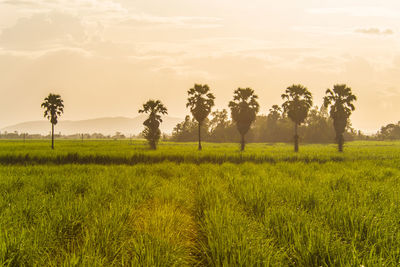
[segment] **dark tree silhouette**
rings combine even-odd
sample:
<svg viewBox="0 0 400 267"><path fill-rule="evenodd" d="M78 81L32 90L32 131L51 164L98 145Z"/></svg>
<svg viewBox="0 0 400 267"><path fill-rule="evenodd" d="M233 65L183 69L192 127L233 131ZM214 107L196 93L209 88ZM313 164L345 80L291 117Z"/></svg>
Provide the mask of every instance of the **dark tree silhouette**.
<svg viewBox="0 0 400 267"><path fill-rule="evenodd" d="M198 123L188 115L187 115L184 120L183 122L177 124L174 128L172 134L172 140L179 142L191 142L196 141L198 136L197 135Z"/></svg>
<svg viewBox="0 0 400 267"><path fill-rule="evenodd" d="M397 129L398 128L395 124L392 123L385 126L382 126L379 133L380 137L384 140L385 139L396 140L394 132L395 133Z"/></svg>
<svg viewBox="0 0 400 267"><path fill-rule="evenodd" d="M188 90L188 102L185 107L190 107L191 113L198 123L198 150L202 150L201 139L201 130L202 124L207 117L210 113L212 108L214 105L214 101L215 97L211 92L210 94L210 89L208 85L195 84L194 87Z"/></svg>
<svg viewBox="0 0 400 267"><path fill-rule="evenodd" d="M161 132L159 127L162 122L161 115L167 114L167 108L158 100L150 100L143 104L143 108L138 111L140 113L144 113L149 114L148 120L145 120L143 124L145 127L143 134L147 141L148 141L151 148L152 149L156 150L158 142L161 136Z"/></svg>
<svg viewBox="0 0 400 267"><path fill-rule="evenodd" d="M273 105L271 109L269 109L268 120L276 123L282 116L282 109L277 105Z"/></svg>
<svg viewBox="0 0 400 267"><path fill-rule="evenodd" d="M347 127L349 118L351 114L355 109L353 102L357 100L356 96L352 94L351 88L344 84L338 84L334 86L333 90L327 88L326 95L324 98L324 105L327 109L330 105L330 116L333 120L334 127L336 134L336 139L338 143L338 151L343 153L343 148L344 140L343 135Z"/></svg>
<svg viewBox="0 0 400 267"><path fill-rule="evenodd" d="M224 109L220 111L218 110L211 113L211 119L209 123L209 140L215 142L227 142L231 139L235 139L235 135L237 135L237 131L236 131L235 127L229 119L229 117L228 113L226 109Z"/></svg>
<svg viewBox="0 0 400 267"><path fill-rule="evenodd" d="M295 124L294 147L295 152L298 152L299 148L299 144L298 127L304 122L313 103L312 99L312 95L307 88L301 85L292 85L286 89L285 94L282 94L281 96L283 100L286 100L282 105L284 111L288 116Z"/></svg>
<svg viewBox="0 0 400 267"><path fill-rule="evenodd" d="M400 120L397 124L391 123L385 126L382 126L377 136L380 140L388 140L386 139L393 140L400 139Z"/></svg>
<svg viewBox="0 0 400 267"><path fill-rule="evenodd" d="M44 100L44 101L41 105L41 107L45 109L44 113L44 117L45 117L50 120L52 127L52 149L54 149L54 127L58 122L58 118L64 111L64 105L60 95L50 93Z"/></svg>
<svg viewBox="0 0 400 267"><path fill-rule="evenodd" d="M269 113L267 117L265 128L265 133L264 133L268 140L276 142L278 139L279 141L282 136L282 135L279 123L283 118L282 117L282 111L281 107L277 105L273 105L271 109L269 109Z"/></svg>
<svg viewBox="0 0 400 267"><path fill-rule="evenodd" d="M210 121L210 132L214 132L218 129L216 128L226 128L229 124L229 122L228 113L226 109L224 109L221 111L217 110L211 113L212 118Z"/></svg>
<svg viewBox="0 0 400 267"><path fill-rule="evenodd" d="M233 100L229 102L229 106L231 110L232 119L236 124L239 132L241 136L241 151L243 151L245 147L245 135L249 130L251 125L255 120L257 114L259 110L259 105L257 101L258 96L254 94L254 90L250 88L239 88L234 91L234 95Z"/></svg>

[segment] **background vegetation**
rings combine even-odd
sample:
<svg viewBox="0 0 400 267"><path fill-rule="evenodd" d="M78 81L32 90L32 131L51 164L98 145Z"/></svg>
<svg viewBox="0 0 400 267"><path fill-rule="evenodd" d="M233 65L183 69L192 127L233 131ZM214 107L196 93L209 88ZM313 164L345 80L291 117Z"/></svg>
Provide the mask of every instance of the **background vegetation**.
<svg viewBox="0 0 400 267"><path fill-rule="evenodd" d="M246 142L293 142L294 123L282 111L276 104L270 110L267 116L257 116L253 125L246 136ZM314 107L309 113L304 123L298 127L300 142L307 143L335 143L335 131L332 120L329 116L327 109L323 107ZM211 118L203 123L202 132L203 140L211 142L240 142L240 135L237 130L235 124L228 118L228 114L226 110L213 112ZM197 141L197 125L196 121L187 116L184 121L176 126L173 131L171 140L179 142ZM346 141L358 140L375 139L377 138L367 136L352 128L350 123L343 134ZM396 139L400 139L400 136Z"/></svg>

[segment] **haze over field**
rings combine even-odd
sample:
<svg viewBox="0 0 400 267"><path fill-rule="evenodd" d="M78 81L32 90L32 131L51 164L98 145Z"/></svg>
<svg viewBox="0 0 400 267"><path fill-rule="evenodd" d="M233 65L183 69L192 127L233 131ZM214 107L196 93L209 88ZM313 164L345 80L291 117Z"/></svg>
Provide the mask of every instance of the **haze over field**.
<svg viewBox="0 0 400 267"><path fill-rule="evenodd" d="M310 0L288 1L254 0L250 1L230 0L168 0L0 0L0 128L26 121L45 120L40 105L49 92L59 93L65 101L65 113L60 120L79 120L102 117L136 117L138 109L149 98L158 98L167 106L170 116L182 118L190 112L185 108L188 89L195 83L209 84L216 97L216 108L226 108L236 87L252 87L260 97L261 113L265 114L272 105L282 103L280 96L286 87L294 83L305 84L314 95L315 104L321 105L325 90L337 83L347 83L358 97L355 111L351 119L354 128L374 133L384 124L399 121L400 101L400 2L396 0L350 0Z"/></svg>
<svg viewBox="0 0 400 267"><path fill-rule="evenodd" d="M113 117L71 121L72 120L62 120L57 124L56 133L60 133L64 135L71 135L79 133L89 133L87 134L100 133L106 135L114 135L117 131L129 137L131 134L138 135L143 131L144 127L142 123L146 118L145 114L133 118L121 117ZM16 131L20 133L40 134L44 135L48 134L50 130L48 121L38 120L36 121L24 122L2 128L0 132L5 132L12 133ZM165 116L163 118L163 122L160 127L161 133L171 134L174 128L181 120L180 118L176 118Z"/></svg>

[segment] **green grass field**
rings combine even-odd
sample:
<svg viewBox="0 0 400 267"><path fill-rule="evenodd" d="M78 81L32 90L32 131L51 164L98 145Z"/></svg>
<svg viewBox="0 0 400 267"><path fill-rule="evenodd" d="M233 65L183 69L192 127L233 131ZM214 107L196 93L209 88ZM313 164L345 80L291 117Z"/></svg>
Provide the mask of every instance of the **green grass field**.
<svg viewBox="0 0 400 267"><path fill-rule="evenodd" d="M11 266L121 266L380 266L399 266L400 260L400 142L355 142L347 144L343 154L337 153L335 145L305 145L300 147L300 153L295 154L291 145L281 144L249 144L244 153L240 153L238 144L204 144L204 151L197 152L195 143L161 143L159 151L149 151L142 141L56 141L56 151L51 151L48 141L0 141L0 265Z"/></svg>

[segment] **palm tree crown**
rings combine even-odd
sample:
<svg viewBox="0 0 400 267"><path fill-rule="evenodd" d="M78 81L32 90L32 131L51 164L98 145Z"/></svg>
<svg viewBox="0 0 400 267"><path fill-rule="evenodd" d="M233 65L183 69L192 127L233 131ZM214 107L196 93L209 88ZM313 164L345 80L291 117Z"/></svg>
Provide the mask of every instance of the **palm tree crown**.
<svg viewBox="0 0 400 267"><path fill-rule="evenodd" d="M158 100L150 100L143 104L143 108L139 110L139 113L145 113L149 114L149 117L144 123L145 126L150 126L150 124L154 123L158 123L158 126L162 121L161 115L165 115L169 113L167 113L167 108Z"/></svg>
<svg viewBox="0 0 400 267"><path fill-rule="evenodd" d="M259 110L259 103L257 102L258 96L254 94L254 90L250 88L239 88L234 91L234 96L233 101L229 101L229 106L231 110L232 119L237 123L238 129L241 134L246 134L252 122L254 121Z"/></svg>
<svg viewBox="0 0 400 267"><path fill-rule="evenodd" d="M282 104L284 111L292 121L298 125L304 122L308 114L309 109L311 108L313 103L311 94L305 86L299 85L292 85L286 89L285 94L282 94L281 96L283 100L287 100Z"/></svg>
<svg viewBox="0 0 400 267"><path fill-rule="evenodd" d="M338 119L344 118L348 119L353 111L355 110L355 105L354 107L353 102L357 100L356 96L352 94L351 88L347 87L348 86L344 84L338 85L334 85L333 90L329 89L326 90L326 95L328 95L324 97L324 107L327 108L330 106L330 116L333 120Z"/></svg>
<svg viewBox="0 0 400 267"><path fill-rule="evenodd" d="M204 121L210 113L213 106L214 106L214 101L215 97L211 92L210 94L210 89L208 85L195 84L193 88L189 89L188 92L189 98L187 99L188 103L187 102L186 107L190 107L190 110L194 118L199 122Z"/></svg>
<svg viewBox="0 0 400 267"><path fill-rule="evenodd" d="M60 95L56 94L52 94L50 93L44 100L44 101L41 105L41 107L45 109L44 113L44 117L45 117L50 120L50 122L54 125L56 125L58 121L58 117L64 112L64 105Z"/></svg>

